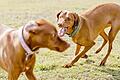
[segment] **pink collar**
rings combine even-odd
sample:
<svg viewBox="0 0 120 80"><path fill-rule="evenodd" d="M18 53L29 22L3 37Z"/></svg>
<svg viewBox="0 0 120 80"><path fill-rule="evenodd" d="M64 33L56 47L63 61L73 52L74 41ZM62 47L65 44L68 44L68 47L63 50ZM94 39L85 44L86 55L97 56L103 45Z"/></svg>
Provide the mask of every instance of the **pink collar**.
<svg viewBox="0 0 120 80"><path fill-rule="evenodd" d="M23 34L24 27L21 27L18 31L18 36L20 43L26 52L25 54L26 56L26 60L28 60L28 57L33 54L36 53L32 51L26 43L24 39Z"/></svg>

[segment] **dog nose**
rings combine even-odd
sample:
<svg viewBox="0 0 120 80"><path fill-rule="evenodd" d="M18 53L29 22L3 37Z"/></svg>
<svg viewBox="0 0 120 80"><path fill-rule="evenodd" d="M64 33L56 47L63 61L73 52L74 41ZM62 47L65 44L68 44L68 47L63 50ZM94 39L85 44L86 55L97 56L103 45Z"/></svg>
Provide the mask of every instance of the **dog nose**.
<svg viewBox="0 0 120 80"><path fill-rule="evenodd" d="M61 52L65 51L66 50L70 47L70 44L66 42L65 43L59 50ZM64 47L63 48L63 46L64 46Z"/></svg>
<svg viewBox="0 0 120 80"><path fill-rule="evenodd" d="M58 23L58 26L61 27L63 25L60 23Z"/></svg>

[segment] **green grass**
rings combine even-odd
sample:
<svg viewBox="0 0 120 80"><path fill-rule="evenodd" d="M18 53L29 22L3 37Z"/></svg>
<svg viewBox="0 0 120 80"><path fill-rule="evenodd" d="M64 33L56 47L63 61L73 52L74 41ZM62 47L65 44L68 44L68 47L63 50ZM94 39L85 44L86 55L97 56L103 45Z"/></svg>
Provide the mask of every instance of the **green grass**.
<svg viewBox="0 0 120 80"><path fill-rule="evenodd" d="M37 54L37 59L36 64L34 70L34 72L38 80L120 80L120 35L120 31L115 39L112 51L107 61L106 66L102 67L99 66L100 61L101 61L106 54L108 45L107 44L99 54L95 54L95 52L102 42L102 38L100 37L99 36L96 40L96 44L92 49L87 52L88 56L89 56L87 60L83 59L79 59L79 61L72 67L68 69L62 67L64 64L71 60L71 59L74 55L75 49L75 45L72 41L68 36L66 36L63 38L71 44L71 47L66 51L62 53L51 51L48 49L40 49L40 52L41 53ZM57 26L56 21L56 15L59 11L64 10L68 10L79 13L82 12L92 6L102 3L109 2L113 2L120 3L120 0L75 0L0 0L0 23L2 23L12 27L19 27L23 25L29 21L41 18L45 18L46 19L52 23ZM7 78L7 74L4 70L0 69L0 80L6 80ZM23 75L20 76L19 80L26 80L26 77L24 76L24 72Z"/></svg>

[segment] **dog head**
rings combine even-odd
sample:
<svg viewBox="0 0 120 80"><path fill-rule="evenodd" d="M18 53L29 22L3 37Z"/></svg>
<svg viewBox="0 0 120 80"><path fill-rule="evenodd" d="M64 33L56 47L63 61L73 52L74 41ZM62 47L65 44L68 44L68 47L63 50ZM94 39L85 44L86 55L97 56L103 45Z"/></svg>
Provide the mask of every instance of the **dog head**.
<svg viewBox="0 0 120 80"><path fill-rule="evenodd" d="M69 12L70 11L60 11L57 15L57 19L58 27L60 27L59 35L62 36L64 36L65 33L69 35L70 34L72 33L75 27L76 26L77 26L79 21L79 17L78 14Z"/></svg>
<svg viewBox="0 0 120 80"><path fill-rule="evenodd" d="M49 48L49 49L61 52L67 49L70 45L59 37L56 29L54 26L54 25L51 24L45 20L41 19L39 20L33 21L28 23L28 24L25 25L24 31L24 35L26 35L25 37L27 40L27 42L31 49L32 48L34 50L38 49L39 48Z"/></svg>

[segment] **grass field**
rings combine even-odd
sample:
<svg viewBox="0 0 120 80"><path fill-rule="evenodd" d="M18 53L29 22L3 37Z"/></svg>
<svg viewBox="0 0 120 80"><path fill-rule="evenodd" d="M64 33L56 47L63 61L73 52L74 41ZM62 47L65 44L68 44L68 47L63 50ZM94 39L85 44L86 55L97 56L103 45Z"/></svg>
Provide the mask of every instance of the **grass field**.
<svg viewBox="0 0 120 80"><path fill-rule="evenodd" d="M40 53L38 54L37 55L37 59L36 64L34 70L34 72L38 80L120 80L120 31L115 39L112 51L107 61L106 66L100 67L99 64L100 62L106 54L107 50L107 44L99 54L95 54L95 52L102 42L102 38L100 37L99 36L96 40L96 44L91 50L87 52L88 56L89 56L88 59L79 59L79 61L71 68L68 69L66 68L61 67L70 60L74 55L75 49L75 45L72 41L67 35L64 37L63 38L71 44L71 47L66 51L62 53L54 52L56 51L51 51L47 49L40 49ZM19 27L23 25L28 22L28 21L37 19L42 18L46 19L52 23L57 26L56 21L56 15L59 11L64 10L69 10L74 12L79 13L84 11L90 7L101 3L112 2L120 3L120 0L0 0L0 23L6 24L7 25L11 27ZM0 69L0 80L7 80L7 74L4 70ZM24 76L24 72L23 75L20 76L19 80L26 80L26 77ZM110 29L106 30L107 31Z"/></svg>

